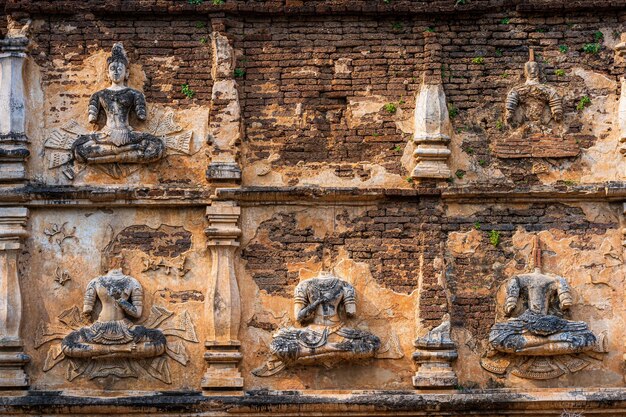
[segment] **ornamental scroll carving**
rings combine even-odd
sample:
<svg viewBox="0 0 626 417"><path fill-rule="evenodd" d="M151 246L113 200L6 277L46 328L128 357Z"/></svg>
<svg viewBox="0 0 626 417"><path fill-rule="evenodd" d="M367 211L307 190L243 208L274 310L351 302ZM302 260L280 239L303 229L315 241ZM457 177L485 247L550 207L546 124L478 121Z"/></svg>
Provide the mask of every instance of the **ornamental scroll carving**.
<svg viewBox="0 0 626 417"><path fill-rule="evenodd" d="M534 251L535 269L532 273L517 275L509 280L506 287L506 298L504 306L504 314L508 319L497 322L492 326L489 336L489 349L481 360L482 367L491 373L506 374L509 369L511 374L522 378L535 379L549 379L558 377L569 372L577 372L589 364L589 357L601 358L600 354L606 352L605 334L595 335L584 321L570 321L564 318L573 303L572 293L569 285L564 277L543 273L541 269L541 259L540 240L536 238Z"/></svg>
<svg viewBox="0 0 626 417"><path fill-rule="evenodd" d="M77 173L89 167L97 169L114 178L121 178L136 170L140 165L150 164L161 160L168 153L190 154L192 131L183 132L181 127L174 123L173 113L154 110L148 113L144 94L125 85L129 75L129 62L121 42L113 46L111 55L107 60L107 73L112 85L93 94L90 99L88 109L88 122L97 126L104 117L105 123L99 130L90 132L73 119L59 129L54 129L45 142L49 169L59 168L68 179L73 180ZM131 114L135 115L139 121L147 121L146 132L135 131L129 124Z"/></svg>
<svg viewBox="0 0 626 417"><path fill-rule="evenodd" d="M190 359L182 340L198 343L194 326L188 313L184 311L178 316L162 307L153 306L147 319L136 323L132 320L139 320L143 313L143 287L135 278L123 274L120 269L115 269L90 281L87 287L82 310L75 306L62 312L58 317L58 324L51 326L40 325L36 335L35 345L37 349L48 343L52 343L48 351L43 371L49 371L62 361L68 362L66 376L69 382L82 375L91 379L112 376L120 378L148 375L165 383L171 384L169 358L186 366ZM102 305L102 309L92 322L96 301Z"/></svg>

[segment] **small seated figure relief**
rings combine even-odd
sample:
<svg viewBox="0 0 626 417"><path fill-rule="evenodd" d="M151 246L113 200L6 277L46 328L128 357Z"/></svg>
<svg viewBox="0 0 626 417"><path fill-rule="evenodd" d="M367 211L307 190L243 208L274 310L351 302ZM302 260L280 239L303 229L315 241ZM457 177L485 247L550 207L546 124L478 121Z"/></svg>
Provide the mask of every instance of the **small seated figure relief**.
<svg viewBox="0 0 626 417"><path fill-rule="evenodd" d="M557 377L567 372L575 372L587 366L589 362L582 356L577 354L597 352L601 353L606 352L604 334L597 336L591 331L585 322L568 320L563 317L573 303L571 291L565 278L549 274L544 274L541 270L541 256L540 243L537 237L534 250L535 268L533 273L514 276L507 282L504 315L510 318L505 321L497 322L492 326L489 336L490 349L481 360L481 366L491 372L504 374L512 363L511 356L519 358L513 366L512 374L520 377L534 379L548 379Z"/></svg>
<svg viewBox="0 0 626 417"><path fill-rule="evenodd" d="M133 324L126 316L136 319L141 317L143 309L143 288L135 278L123 274L120 269L113 269L105 275L93 279L88 285L84 298L83 315L86 320L90 320L97 299L102 303L102 309L94 323L89 326L73 331L62 340L62 351L65 356L72 358L91 358L95 359L106 358L147 358L162 355L166 348L166 340L164 335L160 330L147 328Z"/></svg>
<svg viewBox="0 0 626 417"><path fill-rule="evenodd" d="M566 130L562 123L564 117L561 97L555 88L541 81L541 71L539 63L535 61L534 51L530 48L530 57L524 68L525 82L513 87L507 95L505 103L504 116L507 126L512 130L508 137L497 139L495 146L495 152L498 157L505 158L555 157L571 157L580 153L575 138L565 134Z"/></svg>
<svg viewBox="0 0 626 417"><path fill-rule="evenodd" d="M318 277L302 281L295 289L294 304L294 315L303 328L294 328L280 329L274 336L270 345L271 357L263 366L252 371L254 375L261 377L274 375L286 367L296 365L324 365L330 368L341 361L355 361L375 357L381 346L381 342L378 337L366 331L348 328L344 320L356 316L356 299L354 286L332 275L324 274Z"/></svg>
<svg viewBox="0 0 626 417"><path fill-rule="evenodd" d="M76 160L87 164L116 163L148 163L156 161L163 157L165 149L164 142L159 138L147 133L136 133L129 124L130 111L134 111L138 119L143 121L147 117L145 97L141 92L126 86L126 81L129 76L129 63L121 42L113 45L111 56L107 59L108 75L112 86L94 93L90 98L88 110L88 122L97 124L100 113L104 111L106 118L106 124L101 131L94 133L80 136L74 143L73 152Z"/></svg>
<svg viewBox="0 0 626 417"><path fill-rule="evenodd" d="M198 343L194 325L188 310L173 312L155 304L151 307L147 318L141 318L144 314L144 291L139 281L133 277L125 274L122 269L128 267L124 255L108 258L103 267L109 272L92 280L87 284L82 309L75 305L62 311L57 317L56 323L40 323L35 335L35 350L49 343L43 371L48 372L62 362L67 363L66 379L72 381L81 375L90 379L111 377L122 378L136 378L145 375L171 385L170 359L184 366L189 363L190 357L184 342ZM80 278L74 277L73 282Z"/></svg>
<svg viewBox="0 0 626 417"><path fill-rule="evenodd" d="M112 82L110 86L95 93L90 98L88 108L88 122L98 128L100 120L105 119L105 125L98 131L90 132L80 127L78 123L72 120L60 129L55 129L45 143L45 148L50 150L49 161L49 168L65 167L63 172L70 180L74 179L76 169L80 170L82 165L94 166L115 178L120 178L127 170L123 166L134 164L148 164L156 162L164 158L167 149L178 153L189 154L192 132L187 131L179 135L172 135L183 130L173 122L173 112L159 117L154 112L150 114L152 121L146 125L148 132L140 132L133 129L129 122L132 113L140 121L147 121L148 115L144 93L125 85L130 75L128 58L121 43L115 43L107 60L107 77Z"/></svg>

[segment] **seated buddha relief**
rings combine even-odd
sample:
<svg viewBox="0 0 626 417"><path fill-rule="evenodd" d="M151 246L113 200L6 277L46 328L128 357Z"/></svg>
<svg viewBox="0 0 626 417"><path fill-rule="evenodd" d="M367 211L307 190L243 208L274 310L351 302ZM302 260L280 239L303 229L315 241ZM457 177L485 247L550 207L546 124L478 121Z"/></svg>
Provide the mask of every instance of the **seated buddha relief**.
<svg viewBox="0 0 626 417"><path fill-rule="evenodd" d="M506 283L506 298L503 309L506 320L494 323L489 334L489 350L482 359L481 364L486 370L503 375L511 365L513 375L533 379L548 379L560 376L567 372L575 372L587 366L589 362L581 354L601 353L605 351L604 335L595 335L584 321L571 321L564 317L573 303L571 290L565 278L542 272L540 242L536 239L534 252L535 268L533 272L514 276Z"/></svg>
<svg viewBox="0 0 626 417"><path fill-rule="evenodd" d="M111 84L108 88L98 91L91 96L88 108L88 121L93 124L97 123L100 115L104 114L107 123L100 131L86 135L82 135L74 142L73 153L77 161L89 164L118 163L148 163L156 161L163 157L165 150L165 145L163 140L148 133L135 132L129 124L129 116L132 111L139 120L143 121L147 118L146 103L143 93L127 86L126 82L129 77L129 62L121 42L113 45L111 56L107 60L107 73Z"/></svg>
<svg viewBox="0 0 626 417"><path fill-rule="evenodd" d="M375 357L381 346L380 338L366 331L346 327L346 319L356 316L356 296L354 286L332 275L324 274L318 277L302 281L295 289L294 304L294 315L301 328L282 328L274 335L270 346L271 358L262 366L252 371L254 375L261 377L272 376L287 367L297 365L323 365L331 367L340 362L361 360Z"/></svg>
<svg viewBox="0 0 626 417"><path fill-rule="evenodd" d="M146 358L159 356L166 352L166 338L159 329L150 329L133 323L130 319L140 319L143 311L143 289L141 285L135 278L123 274L121 269L113 269L105 275L95 278L89 282L85 293L82 313L86 322L91 321L96 301L101 303L102 308L92 324L81 328L70 333L63 339L61 345L62 351L68 358L108 359L123 358Z"/></svg>
<svg viewBox="0 0 626 417"><path fill-rule="evenodd" d="M71 120L62 127L52 130L44 145L48 153L49 168L62 168L62 172L68 179L73 180L78 172L90 167L103 172L114 178L124 177L142 165L152 164L161 160L168 154L190 155L192 131L185 131L174 122L174 113L167 109L153 109L149 114L143 93L126 85L130 75L128 58L122 43L114 43L110 56L106 60L106 73L111 85L92 94L89 100L87 112L87 119L93 130L84 129L81 123ZM147 131L136 130L129 124L132 116L140 122L145 122L144 127Z"/></svg>
<svg viewBox="0 0 626 417"><path fill-rule="evenodd" d="M524 67L524 82L513 86L506 96L503 118L505 122L499 132L494 144L494 151L496 156L504 158L575 157L580 153L579 137L569 131L568 125L565 120L562 98L557 89L543 80L540 62L536 62L534 51L530 49L530 56Z"/></svg>

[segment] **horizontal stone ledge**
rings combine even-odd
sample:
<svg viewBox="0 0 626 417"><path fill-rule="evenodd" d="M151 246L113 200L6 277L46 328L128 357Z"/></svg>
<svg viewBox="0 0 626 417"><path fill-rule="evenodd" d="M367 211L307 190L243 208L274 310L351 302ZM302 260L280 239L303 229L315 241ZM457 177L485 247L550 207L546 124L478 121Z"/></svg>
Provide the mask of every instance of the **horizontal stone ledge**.
<svg viewBox="0 0 626 417"><path fill-rule="evenodd" d="M66 206L70 207L89 206L141 206L145 205L174 206L205 206L209 204L214 190L209 188L159 187L118 187L70 186L24 185L26 186L4 187L0 188L0 204L4 205L49 206Z"/></svg>
<svg viewBox="0 0 626 417"><path fill-rule="evenodd" d="M242 395L219 395L205 396L198 392L149 392L126 396L115 397L113 392L108 392L106 397L86 394L74 395L57 391L31 391L21 396L13 396L8 392L0 398L0 412L15 415L35 415L41 413L48 415L98 415L111 414L165 416L169 415L186 416L270 416L274 417L318 415L333 416L455 416L480 415L484 416L507 415L557 416L564 411L583 413L585 417L596 416L626 416L626 388L571 388L528 391L510 389L430 391L272 391L266 390L246 392Z"/></svg>
<svg viewBox="0 0 626 417"><path fill-rule="evenodd" d="M241 205L262 205L282 203L288 204L311 203L339 203L354 204L392 199L418 200L427 197L439 197L443 200L470 203L482 203L486 202L501 203L515 202L576 201L600 201L611 202L626 201L626 182L613 182L608 183L572 186L562 185L551 185L513 188L505 186L489 185L473 185L457 187L438 188L419 187L403 189L360 188L287 187L263 187L217 188L213 199L238 201Z"/></svg>
<svg viewBox="0 0 626 417"><path fill-rule="evenodd" d="M0 187L0 205L22 205L31 207L62 206L74 207L87 206L104 206L108 207L156 205L163 206L203 206L210 205L212 201L234 201L242 205L295 204L358 204L387 200L419 201L424 198L441 198L444 202L448 201L464 203L516 203L553 201L558 202L579 201L617 202L626 201L626 181L583 185L546 185L526 187L514 187L490 184L442 187L384 188L323 187L318 186L217 188L209 187L185 187L73 186L30 185Z"/></svg>
<svg viewBox="0 0 626 417"><path fill-rule="evenodd" d="M56 14L93 13L120 14L187 14L191 13L268 14L368 14L376 15L385 14L461 14L503 11L509 12L558 12L596 10L620 10L626 6L626 0L473 0L460 4L453 0L432 0L428 1L394 0L387 2L380 0L284 0L262 1L226 0L221 4L214 5L212 0L207 0L195 6L184 0L57 0L7 0L5 8L7 13L18 12Z"/></svg>

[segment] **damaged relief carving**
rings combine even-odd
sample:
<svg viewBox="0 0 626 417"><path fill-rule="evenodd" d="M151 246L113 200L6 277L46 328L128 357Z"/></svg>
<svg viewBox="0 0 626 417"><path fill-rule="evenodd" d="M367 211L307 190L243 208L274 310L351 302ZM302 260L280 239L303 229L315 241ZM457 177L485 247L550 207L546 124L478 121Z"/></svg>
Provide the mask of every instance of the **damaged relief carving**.
<svg viewBox="0 0 626 417"><path fill-rule="evenodd" d="M68 179L73 180L77 172L84 170L86 166L93 166L114 178L119 178L131 173L127 165L150 164L159 161L166 155L166 149L188 155L193 132L184 132L178 135L172 135L183 130L173 122L172 112L162 115L151 113L151 120L148 124L148 132L140 132L133 130L129 123L130 114L134 113L139 121L147 121L148 115L145 98L141 92L125 85L129 75L129 62L125 51L121 43L115 43L107 60L107 73L112 85L93 94L89 100L88 113L88 122L97 126L103 112L107 121L99 131L89 132L84 129L75 121L71 121L60 129L55 129L45 143L45 148L49 150L49 168L62 168L62 172Z"/></svg>
<svg viewBox="0 0 626 417"><path fill-rule="evenodd" d="M185 310L175 322L173 313L161 307L153 306L147 319L139 323L132 321L140 319L143 313L143 286L134 278L122 273L121 269L113 269L105 275L95 278L88 285L85 293L82 313L77 306L64 311L58 318L60 325L40 327L37 332L35 347L39 348L50 341L61 340L49 348L43 371L48 371L65 359L69 361L66 378L71 381L83 374L91 379L112 376L120 378L129 377L137 377L141 374L146 374L165 383L171 383L168 357L186 366L189 358L186 348L180 341L168 341L166 336L193 342L198 342L193 324L189 315ZM103 307L94 322L90 324L97 300Z"/></svg>
<svg viewBox="0 0 626 417"><path fill-rule="evenodd" d="M574 304L570 288L564 277L542 273L540 241L536 237L534 250L535 270L531 273L514 276L507 283L504 313L509 319L505 321L497 322L492 326L489 336L489 349L481 360L482 367L490 372L504 375L510 369L512 374L518 377L532 379L549 379L558 377L568 372L577 372L590 364L586 357L602 358L599 354L607 352L605 334L595 335L585 322L564 319L565 312Z"/></svg>
<svg viewBox="0 0 626 417"><path fill-rule="evenodd" d="M575 157L579 154L580 148L572 134L568 134L568 129L564 121L562 98L556 89L541 80L542 73L539 63L535 61L534 51L530 48L529 55L529 60L524 66L525 83L514 86L508 93L505 103L504 116L508 130L508 136L497 140L495 144L495 154L501 158Z"/></svg>
<svg viewBox="0 0 626 417"><path fill-rule="evenodd" d="M356 316L356 296L354 286L332 275L324 275L303 281L295 288L294 305L294 314L297 321L305 328L295 328L281 329L274 335L270 346L271 358L262 366L252 371L254 375L261 377L272 376L290 365L324 365L329 368L342 361L356 361L375 357L381 346L381 340L376 336L366 331L354 329L345 326L345 319Z"/></svg>

